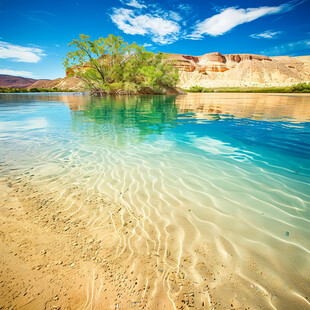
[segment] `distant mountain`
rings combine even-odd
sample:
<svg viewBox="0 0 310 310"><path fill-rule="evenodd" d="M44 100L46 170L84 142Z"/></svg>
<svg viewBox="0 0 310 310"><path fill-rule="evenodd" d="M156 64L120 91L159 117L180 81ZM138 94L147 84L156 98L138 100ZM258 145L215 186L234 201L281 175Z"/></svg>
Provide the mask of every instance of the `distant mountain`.
<svg viewBox="0 0 310 310"><path fill-rule="evenodd" d="M36 79L27 78L15 76L5 75L0 74L0 87L8 87L6 88L12 87L21 88L25 88L31 85L37 81Z"/></svg>
<svg viewBox="0 0 310 310"><path fill-rule="evenodd" d="M51 89L56 87L60 90L71 90L76 91L83 90L83 83L78 78L74 77L70 77L60 78L52 80L44 79L34 79L15 76L5 75L0 75L0 87L11 88L11 87L20 88L27 88L28 90L32 88L40 88Z"/></svg>

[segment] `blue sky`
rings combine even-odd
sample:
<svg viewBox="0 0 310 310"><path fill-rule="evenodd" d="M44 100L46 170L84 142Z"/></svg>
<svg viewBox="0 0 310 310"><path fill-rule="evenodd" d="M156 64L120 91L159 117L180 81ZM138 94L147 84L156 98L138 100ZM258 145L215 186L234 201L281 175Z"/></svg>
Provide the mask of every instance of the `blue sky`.
<svg viewBox="0 0 310 310"><path fill-rule="evenodd" d="M281 0L211 1L186 0L182 1L171 0L167 1L118 0L58 1L32 0L26 1L0 0L0 74L8 74L28 77L54 79L65 75L61 60L69 50L68 43L83 33L89 35L94 39L107 36L111 33L122 36L128 42L135 42L145 46L146 50L195 55L201 55L212 52L219 52L223 54L236 53L248 53L263 54L268 56L285 55L295 56L310 55L310 0L294 0L286 2Z"/></svg>

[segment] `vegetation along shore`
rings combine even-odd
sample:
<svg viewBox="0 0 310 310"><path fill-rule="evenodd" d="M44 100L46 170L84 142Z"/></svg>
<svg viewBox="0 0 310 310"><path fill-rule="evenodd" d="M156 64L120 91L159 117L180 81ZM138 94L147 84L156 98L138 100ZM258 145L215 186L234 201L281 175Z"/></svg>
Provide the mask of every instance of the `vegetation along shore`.
<svg viewBox="0 0 310 310"><path fill-rule="evenodd" d="M231 93L310 93L310 83L301 83L287 87L237 87L215 88L209 88L198 86L194 86L189 89L184 89L185 92L191 92L210 93L214 92Z"/></svg>

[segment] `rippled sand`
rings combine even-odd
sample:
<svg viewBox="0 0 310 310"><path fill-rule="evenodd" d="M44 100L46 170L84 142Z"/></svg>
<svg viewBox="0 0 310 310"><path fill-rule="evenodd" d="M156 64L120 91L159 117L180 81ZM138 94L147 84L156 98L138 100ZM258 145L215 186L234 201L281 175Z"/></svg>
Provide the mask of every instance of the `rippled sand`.
<svg viewBox="0 0 310 310"><path fill-rule="evenodd" d="M242 135L258 140L254 133L248 132L259 121L269 122L268 128L262 127L265 134L279 122L290 120L282 125L295 127L303 134L307 133L303 123L309 121L309 97L244 94L195 94L176 98L169 109L160 114L150 98L145 110L139 108L139 121L136 111L120 118L118 103L123 111L124 98L114 105L113 110L99 103L90 105L90 97L68 96L38 99L51 102L52 106L48 111L34 116L39 107L35 105L27 111L34 121L8 119L0 124L1 133L1 179L0 183L1 233L0 304L4 309L125 309L309 309L309 233L309 165L304 155L308 147L293 139L293 132L284 130L283 143L278 150L296 148L295 155L268 151L275 137L266 137L264 155L246 144L247 140L239 140L233 135L239 132L232 126L229 131L236 140L218 135L214 121L218 118L224 120L235 119L233 124L243 129ZM49 113L57 109L69 115L62 128L50 125ZM135 102L125 100L126 112ZM150 116L147 112L151 106L154 113ZM101 118L107 110L109 118Z"/></svg>

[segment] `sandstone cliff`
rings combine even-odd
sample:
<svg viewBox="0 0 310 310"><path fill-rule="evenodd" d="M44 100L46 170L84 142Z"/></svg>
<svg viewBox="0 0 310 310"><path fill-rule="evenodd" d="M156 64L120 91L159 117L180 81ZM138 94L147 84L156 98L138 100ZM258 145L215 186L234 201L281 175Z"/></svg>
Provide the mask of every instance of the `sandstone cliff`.
<svg viewBox="0 0 310 310"><path fill-rule="evenodd" d="M310 81L310 56L292 57L287 56L273 57L269 57L260 55L248 54L232 54L224 55L218 53L210 53L200 56L193 56L174 54L166 54L168 61L172 61L179 70L180 74L180 78L178 86L184 88L190 88L191 86L216 87L265 86L285 86L306 81Z"/></svg>

